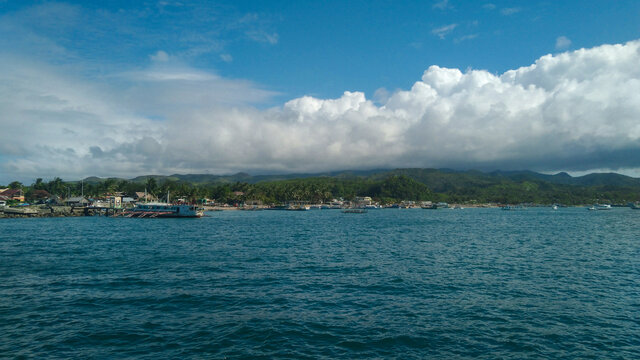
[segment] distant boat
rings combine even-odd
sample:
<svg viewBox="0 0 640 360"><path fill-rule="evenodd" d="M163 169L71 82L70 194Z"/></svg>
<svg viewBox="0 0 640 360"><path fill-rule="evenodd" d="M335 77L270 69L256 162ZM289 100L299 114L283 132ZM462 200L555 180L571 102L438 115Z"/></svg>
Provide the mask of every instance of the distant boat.
<svg viewBox="0 0 640 360"><path fill-rule="evenodd" d="M610 210L612 209L611 205L607 204L595 204L591 207L587 209L591 211L598 210Z"/></svg>
<svg viewBox="0 0 640 360"><path fill-rule="evenodd" d="M557 205L553 205L552 208L554 210L558 210L558 206Z"/></svg>
<svg viewBox="0 0 640 360"><path fill-rule="evenodd" d="M449 204L445 202L431 203L427 202L420 207L423 209L428 209L432 210L439 209L449 208Z"/></svg>
<svg viewBox="0 0 640 360"><path fill-rule="evenodd" d="M503 210L518 210L525 209L525 207L521 205L507 205L500 208Z"/></svg>
<svg viewBox="0 0 640 360"><path fill-rule="evenodd" d="M308 205L290 205L290 206L286 208L286 210L291 211L307 211L311 210L311 207Z"/></svg>
<svg viewBox="0 0 640 360"><path fill-rule="evenodd" d="M367 213L367 209L364 209L356 208L354 209L345 209L341 211L344 213L350 213L354 214Z"/></svg>
<svg viewBox="0 0 640 360"><path fill-rule="evenodd" d="M636 210L640 210L640 204L639 202L635 202L630 204L630 208Z"/></svg>

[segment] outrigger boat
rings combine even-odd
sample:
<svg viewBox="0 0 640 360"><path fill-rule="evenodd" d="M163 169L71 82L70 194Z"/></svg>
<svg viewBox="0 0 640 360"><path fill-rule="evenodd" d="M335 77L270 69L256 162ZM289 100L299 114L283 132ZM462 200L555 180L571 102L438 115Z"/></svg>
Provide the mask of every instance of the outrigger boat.
<svg viewBox="0 0 640 360"><path fill-rule="evenodd" d="M147 217L151 218L188 217L203 217L203 211L194 205L159 203L148 203L146 204L139 204L127 211L122 215L125 217Z"/></svg>
<svg viewBox="0 0 640 360"><path fill-rule="evenodd" d="M189 218L198 218L204 215L203 210L194 205L184 204L177 204L153 202L154 203L146 203L138 204L133 208L124 212L123 217L134 217L163 218L180 218L184 217ZM167 193L167 202L169 199L169 193Z"/></svg>

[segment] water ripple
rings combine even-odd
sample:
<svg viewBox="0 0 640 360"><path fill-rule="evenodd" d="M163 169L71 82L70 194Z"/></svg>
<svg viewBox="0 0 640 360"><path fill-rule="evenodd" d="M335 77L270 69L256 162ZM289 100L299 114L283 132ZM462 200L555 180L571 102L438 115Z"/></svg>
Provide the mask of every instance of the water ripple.
<svg viewBox="0 0 640 360"><path fill-rule="evenodd" d="M290 212L218 212L197 221L99 218L4 220L0 227L0 354L12 358L292 358L299 359L378 358L418 359L425 358L640 358L640 265L640 244L637 240L637 212L619 208L608 212L588 212L581 209L533 209L505 213L491 208L459 211L383 210L350 217L338 211Z"/></svg>

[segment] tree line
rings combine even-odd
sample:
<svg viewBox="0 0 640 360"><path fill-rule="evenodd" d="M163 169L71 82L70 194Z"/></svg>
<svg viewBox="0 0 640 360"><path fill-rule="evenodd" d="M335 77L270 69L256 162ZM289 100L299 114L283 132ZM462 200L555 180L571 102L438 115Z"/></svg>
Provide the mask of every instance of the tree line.
<svg viewBox="0 0 640 360"><path fill-rule="evenodd" d="M9 188L22 188L27 200L37 199L42 190L61 198L83 195L90 198L98 198L106 194L123 193L130 195L145 191L161 199L169 192L173 199L180 197L189 202L197 203L207 199L213 199L218 203L237 204L249 201L259 201L265 204L278 204L293 201L313 203L327 202L334 198L353 199L357 196L369 196L380 203L392 203L405 200L418 201L444 201L452 203L497 203L508 204L525 203L578 205L598 202L622 204L639 200L640 187L603 185L599 186L582 186L550 183L542 180L515 181L504 179L488 182L459 182L438 180L437 185L438 191L434 191L424 183L407 175L393 174L383 177L378 176L345 178L335 177L321 177L259 182L253 184L245 182L196 184L185 181L160 180L150 177L143 181L132 181L112 178L89 182L65 181L58 177L46 182L40 178L30 185L24 185L18 182L9 183Z"/></svg>

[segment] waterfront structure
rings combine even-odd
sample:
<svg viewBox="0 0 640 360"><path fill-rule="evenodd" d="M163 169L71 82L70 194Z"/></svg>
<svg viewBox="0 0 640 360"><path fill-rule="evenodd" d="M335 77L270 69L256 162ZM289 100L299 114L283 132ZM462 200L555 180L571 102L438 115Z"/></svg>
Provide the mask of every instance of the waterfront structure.
<svg viewBox="0 0 640 360"><path fill-rule="evenodd" d="M89 202L86 198L82 197L69 197L71 198L67 198L64 202L65 205L78 207L79 206L85 206L89 204Z"/></svg>

